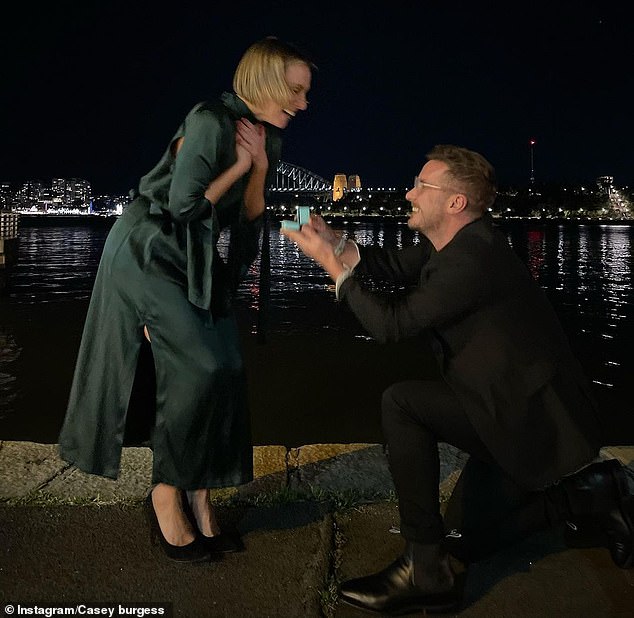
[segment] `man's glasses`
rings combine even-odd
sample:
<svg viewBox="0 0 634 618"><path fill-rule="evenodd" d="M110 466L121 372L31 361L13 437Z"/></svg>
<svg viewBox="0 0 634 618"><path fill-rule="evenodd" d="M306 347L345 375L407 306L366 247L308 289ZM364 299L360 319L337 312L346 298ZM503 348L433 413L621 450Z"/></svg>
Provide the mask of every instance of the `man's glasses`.
<svg viewBox="0 0 634 618"><path fill-rule="evenodd" d="M443 190L443 187L421 180L417 175L414 180L414 189L423 188L425 187L434 189Z"/></svg>
<svg viewBox="0 0 634 618"><path fill-rule="evenodd" d="M424 181L417 176L416 176L414 180L414 189L418 189L427 188L439 190L447 191L451 193L463 193L462 191L458 191L454 188L441 186Z"/></svg>

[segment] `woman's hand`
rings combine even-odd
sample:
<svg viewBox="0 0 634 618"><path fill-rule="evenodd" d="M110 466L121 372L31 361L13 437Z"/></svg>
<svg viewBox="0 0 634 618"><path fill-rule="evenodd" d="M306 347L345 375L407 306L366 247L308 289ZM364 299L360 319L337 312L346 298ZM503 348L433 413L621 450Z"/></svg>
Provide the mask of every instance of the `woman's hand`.
<svg viewBox="0 0 634 618"><path fill-rule="evenodd" d="M204 196L212 204L216 204L234 183L251 171L249 178L244 191L244 201L247 219L252 220L263 213L265 206L263 191L268 165L268 161L264 147L266 138L264 127L260 125L255 125L243 118L236 123L235 146L236 162L211 181L206 190Z"/></svg>
<svg viewBox="0 0 634 618"><path fill-rule="evenodd" d="M266 136L264 126L260 124L254 124L245 118L241 118L236 124L236 154L240 150L244 150L249 155L254 168L263 171L268 170L268 159L265 148Z"/></svg>
<svg viewBox="0 0 634 618"><path fill-rule="evenodd" d="M252 159L251 155L247 149L242 145L238 141L236 136L236 165L240 171L240 175L244 175L250 170L252 163Z"/></svg>

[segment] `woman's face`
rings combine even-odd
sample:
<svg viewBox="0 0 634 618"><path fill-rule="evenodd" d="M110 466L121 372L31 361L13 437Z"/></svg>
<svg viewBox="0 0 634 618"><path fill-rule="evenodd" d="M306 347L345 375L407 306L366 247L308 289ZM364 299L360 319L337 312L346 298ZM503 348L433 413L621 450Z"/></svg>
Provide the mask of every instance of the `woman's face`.
<svg viewBox="0 0 634 618"><path fill-rule="evenodd" d="M284 129L290 121L296 115L297 111L307 110L308 102L306 97L311 85L311 70L304 62L295 62L288 65L285 74L286 81L294 94L286 107L282 108L277 102L270 101L264 104L262 108L255 113L256 116L259 120L267 122L279 128Z"/></svg>

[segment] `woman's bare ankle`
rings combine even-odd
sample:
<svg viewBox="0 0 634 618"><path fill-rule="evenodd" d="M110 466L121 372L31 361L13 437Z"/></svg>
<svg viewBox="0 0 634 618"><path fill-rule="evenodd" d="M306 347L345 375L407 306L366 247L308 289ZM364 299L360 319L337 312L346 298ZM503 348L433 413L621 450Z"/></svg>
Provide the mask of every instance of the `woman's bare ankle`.
<svg viewBox="0 0 634 618"><path fill-rule="evenodd" d="M198 528L203 535L209 537L220 534L220 528L216 519L214 510L211 504L208 489L199 489L187 492L187 497L190 502L196 521Z"/></svg>
<svg viewBox="0 0 634 618"><path fill-rule="evenodd" d="M181 500L181 493L179 489L173 486L163 483L159 483L154 488L152 492L152 503L163 535L169 544L177 546L183 546L189 544L194 540L195 536L190 524L183 510Z"/></svg>

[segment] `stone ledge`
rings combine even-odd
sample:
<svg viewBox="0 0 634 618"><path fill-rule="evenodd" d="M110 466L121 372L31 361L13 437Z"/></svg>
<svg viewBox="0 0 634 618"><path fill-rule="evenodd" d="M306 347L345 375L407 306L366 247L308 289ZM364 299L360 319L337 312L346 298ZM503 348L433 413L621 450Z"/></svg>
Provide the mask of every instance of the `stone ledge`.
<svg viewBox="0 0 634 618"><path fill-rule="evenodd" d="M10 441L2 441L0 451L0 499L20 498L33 493L67 469L69 465L59 457L56 444L42 444L30 442Z"/></svg>
<svg viewBox="0 0 634 618"><path fill-rule="evenodd" d="M383 444L352 443L348 444L314 444L288 449L282 445L257 446L253 447L254 480L242 486L213 490L212 498L220 501L230 499L248 499L259 494L272 494L287 489L310 495L321 493L353 493L361 498L376 499L391 497L394 491ZM127 447L123 449L120 477L114 480L87 474L69 465L59 457L56 444L2 441L0 445L0 500L51 501L59 503L84 503L109 504L142 500L151 488L152 453L148 447ZM443 442L440 446L441 471L440 500L447 499L468 456L463 452ZM618 458L628 469L630 482L634 485L634 446L606 446L601 451L602 458Z"/></svg>

